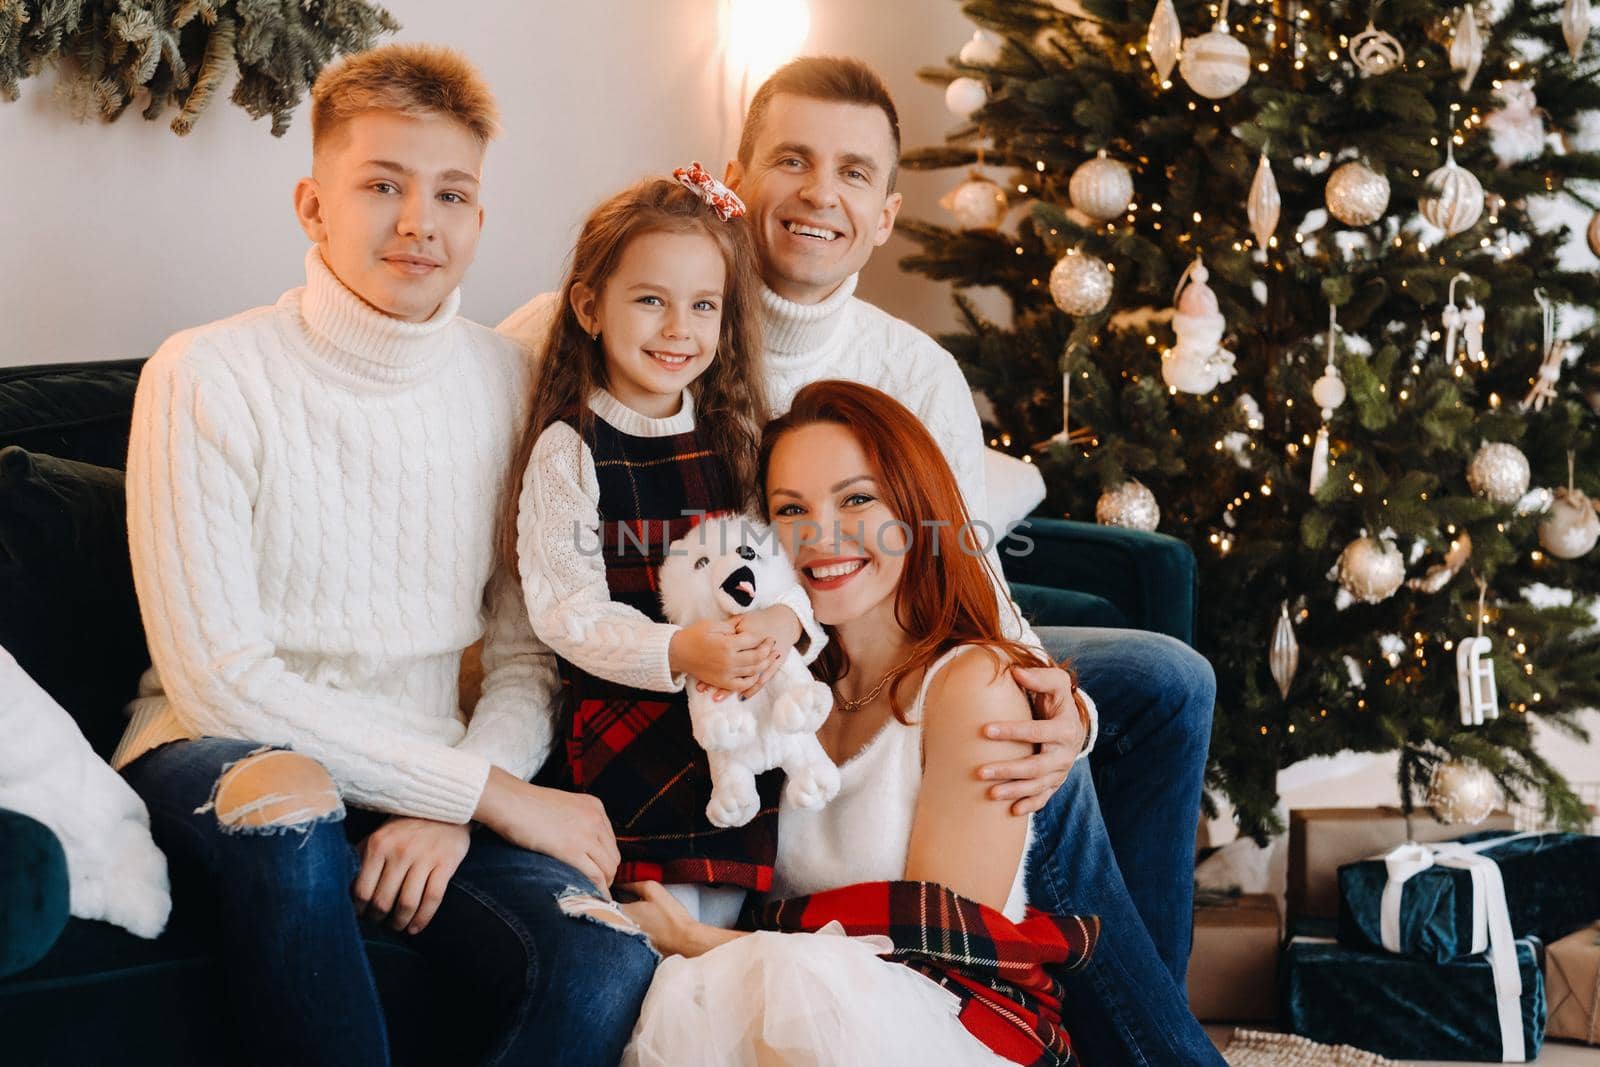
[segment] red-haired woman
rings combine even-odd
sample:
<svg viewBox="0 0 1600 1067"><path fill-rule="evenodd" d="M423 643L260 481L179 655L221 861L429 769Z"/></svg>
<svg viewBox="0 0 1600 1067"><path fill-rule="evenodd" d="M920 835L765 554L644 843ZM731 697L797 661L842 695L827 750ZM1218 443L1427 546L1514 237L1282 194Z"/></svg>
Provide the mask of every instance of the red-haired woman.
<svg viewBox="0 0 1600 1067"><path fill-rule="evenodd" d="M624 907L668 958L657 973L625 1062L632 1064L982 1064L1075 1062L1059 1020L1059 991L1044 966L1080 966L1093 950L1097 919L1046 915L1026 907L1023 872L1031 821L988 795L978 767L1027 753L1020 743L983 739L986 722L1030 719L1030 705L1008 668L1044 665L1035 650L1004 638L991 577L950 467L916 416L885 393L854 382L820 381L801 389L787 414L767 425L760 454L760 483L770 516L832 638L815 667L835 692L835 708L818 735L841 769L843 789L822 811L783 810L773 897L753 935L703 926L654 883L632 887L642 899Z"/></svg>

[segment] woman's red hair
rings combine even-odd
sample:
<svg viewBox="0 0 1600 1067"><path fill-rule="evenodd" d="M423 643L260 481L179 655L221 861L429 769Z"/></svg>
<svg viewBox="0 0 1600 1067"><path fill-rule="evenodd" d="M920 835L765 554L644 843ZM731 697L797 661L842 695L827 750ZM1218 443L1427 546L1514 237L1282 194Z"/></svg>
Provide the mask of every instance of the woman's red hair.
<svg viewBox="0 0 1600 1067"><path fill-rule="evenodd" d="M902 699L901 687L954 645L978 642L991 648L1016 665L1031 667L1050 663L1037 649L1004 637L995 581L982 538L990 534L984 527L974 527L954 475L938 445L914 413L886 393L863 384L842 380L819 380L800 389L787 413L765 425L758 458L758 483L765 494L772 453L787 433L815 424L835 424L852 431L869 459L888 509L911 530L895 602L896 618L914 642L912 656L889 674L891 708L902 723L909 703ZM834 685L849 672L849 660L836 641L828 644L815 664L822 679Z"/></svg>

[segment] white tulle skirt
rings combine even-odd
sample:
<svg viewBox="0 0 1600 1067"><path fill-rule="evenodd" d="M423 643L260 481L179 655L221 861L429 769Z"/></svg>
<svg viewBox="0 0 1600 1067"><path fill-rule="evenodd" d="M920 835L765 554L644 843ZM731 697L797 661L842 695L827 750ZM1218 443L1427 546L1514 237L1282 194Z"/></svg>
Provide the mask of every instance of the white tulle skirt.
<svg viewBox="0 0 1600 1067"><path fill-rule="evenodd" d="M958 997L920 973L880 958L874 941L824 931L816 934L752 933L695 958L669 957L659 966L623 1061L624 1067L896 1067L1003 1067L1012 1064L981 1043L957 1021Z"/></svg>

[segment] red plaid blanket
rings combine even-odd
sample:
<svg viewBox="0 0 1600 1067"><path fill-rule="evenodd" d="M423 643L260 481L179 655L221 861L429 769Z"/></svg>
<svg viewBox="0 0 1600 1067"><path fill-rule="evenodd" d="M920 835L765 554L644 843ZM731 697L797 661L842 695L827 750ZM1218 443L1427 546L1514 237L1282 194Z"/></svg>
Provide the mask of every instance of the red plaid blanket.
<svg viewBox="0 0 1600 1067"><path fill-rule="evenodd" d="M864 883L769 903L760 914L760 927L785 932L815 932L835 920L851 935L886 935L895 946L884 958L912 967L954 992L963 1003L958 1017L965 1027L998 1055L1031 1067L1066 1067L1078 1064L1068 1034L1060 1027L1061 986L1046 967L1071 970L1084 966L1092 955L1100 929L1098 916L1055 916L1030 907L1021 923L1013 923L999 912L930 882L893 881Z"/></svg>

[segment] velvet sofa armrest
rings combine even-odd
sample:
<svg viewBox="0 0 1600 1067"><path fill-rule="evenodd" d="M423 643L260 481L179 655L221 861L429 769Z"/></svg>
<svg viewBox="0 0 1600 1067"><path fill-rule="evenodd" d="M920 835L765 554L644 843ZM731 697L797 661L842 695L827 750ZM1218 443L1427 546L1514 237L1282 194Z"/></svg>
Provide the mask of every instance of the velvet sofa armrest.
<svg viewBox="0 0 1600 1067"><path fill-rule="evenodd" d="M1000 544L1000 558L1008 582L1070 591L1099 597L1113 606L1130 627L1168 635L1194 646L1197 604L1197 564L1191 548L1184 542L1166 535L1052 518L1030 517Z"/></svg>
<svg viewBox="0 0 1600 1067"><path fill-rule="evenodd" d="M69 887L66 857L60 841L52 831L34 818L0 807L0 978L26 970L48 954L69 918Z"/></svg>

